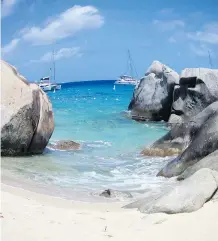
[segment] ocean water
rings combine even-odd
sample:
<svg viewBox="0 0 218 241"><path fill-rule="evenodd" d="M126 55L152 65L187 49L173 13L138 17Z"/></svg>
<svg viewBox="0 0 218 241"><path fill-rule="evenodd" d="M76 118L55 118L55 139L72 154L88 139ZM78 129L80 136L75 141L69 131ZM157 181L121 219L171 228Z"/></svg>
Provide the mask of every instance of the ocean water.
<svg viewBox="0 0 218 241"><path fill-rule="evenodd" d="M110 188L122 191L130 191L133 196L137 196L144 192L157 188L163 184L167 180L156 176L157 172L165 165L169 158L147 157L140 156L140 151L146 146L151 144L166 133L168 129L164 123L157 123L147 122L141 123L131 120L128 116L127 108L133 93L134 86L129 86L117 85L114 90L114 81L91 81L89 82L83 82L63 84L62 90L48 93L52 103L55 117L55 130L50 141L53 142L60 140L72 140L81 143L81 150L75 151L59 151L50 149L46 149L43 155L29 157L9 158L2 158L2 172L8 175L12 175L24 180L28 180L51 187L57 187L61 190L69 190L96 195L105 189Z"/></svg>

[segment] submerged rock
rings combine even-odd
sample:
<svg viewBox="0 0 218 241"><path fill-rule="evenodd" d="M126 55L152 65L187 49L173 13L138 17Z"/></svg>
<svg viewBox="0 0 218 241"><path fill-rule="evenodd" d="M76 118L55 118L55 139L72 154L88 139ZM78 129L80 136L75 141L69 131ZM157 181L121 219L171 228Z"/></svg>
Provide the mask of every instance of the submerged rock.
<svg viewBox="0 0 218 241"><path fill-rule="evenodd" d="M55 142L55 144L53 144L49 143L48 146L49 147L53 149L60 150L79 150L81 149L81 145L78 143L71 140L62 140Z"/></svg>
<svg viewBox="0 0 218 241"><path fill-rule="evenodd" d="M177 155L181 153L181 150L177 148L159 149L161 148L148 148L144 149L141 153L142 155L147 156L156 156L161 157L172 156Z"/></svg>
<svg viewBox="0 0 218 241"><path fill-rule="evenodd" d="M213 171L205 168L198 171L193 175L185 180L181 182L177 185L173 187L173 189L168 191L162 195L157 196L153 198L147 198L126 206L132 208L139 208L140 211L144 213L164 213L171 214L188 212L192 212L197 210L200 208L208 201L212 198L217 190L218 186L218 172Z"/></svg>
<svg viewBox="0 0 218 241"><path fill-rule="evenodd" d="M109 189L107 189L101 193L100 196L103 196L109 198L107 197L111 197L111 190Z"/></svg>
<svg viewBox="0 0 218 241"><path fill-rule="evenodd" d="M173 99L173 91L175 84L178 84L179 79L179 75L174 71L167 66L163 64L158 61L154 61L147 71L144 78L142 78L138 86L135 88L133 96L128 108L131 112L132 118L138 120L144 119L145 120L159 121L161 120L168 121L171 111L171 107Z"/></svg>
<svg viewBox="0 0 218 241"><path fill-rule="evenodd" d="M101 193L100 196L102 196L108 198L132 198L132 197L131 193L127 192L114 190L110 189L107 189Z"/></svg>
<svg viewBox="0 0 218 241"><path fill-rule="evenodd" d="M53 117L52 106L46 94L35 84L31 84L15 70L16 69L7 63L1 60L1 137L1 155L5 156L9 156L33 154L41 154L46 146L54 130L54 121Z"/></svg>
<svg viewBox="0 0 218 241"><path fill-rule="evenodd" d="M190 119L189 121L173 127L171 131L157 142L154 146L158 146L162 145L162 147L166 146L166 148L173 147L178 141L181 146L186 147L186 148L179 156L167 164L157 175L168 177L176 176L180 174L186 170L190 166L196 163L201 159L218 149L218 101L209 106L196 116Z"/></svg>

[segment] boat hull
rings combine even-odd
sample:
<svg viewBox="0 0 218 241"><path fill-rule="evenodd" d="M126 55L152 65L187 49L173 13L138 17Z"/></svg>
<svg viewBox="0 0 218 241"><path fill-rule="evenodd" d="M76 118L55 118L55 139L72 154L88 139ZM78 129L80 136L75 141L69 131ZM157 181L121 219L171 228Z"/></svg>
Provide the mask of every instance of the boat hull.
<svg viewBox="0 0 218 241"><path fill-rule="evenodd" d="M56 85L56 90L61 90L61 85Z"/></svg>
<svg viewBox="0 0 218 241"><path fill-rule="evenodd" d="M52 91L60 90L61 89L61 85L51 84L46 84L48 85L44 84L42 84L38 86L45 92Z"/></svg>
<svg viewBox="0 0 218 241"><path fill-rule="evenodd" d="M123 81L119 81L119 80L115 82L115 84L120 85L136 85L139 83L136 81L127 81L129 82L125 81L127 82Z"/></svg>
<svg viewBox="0 0 218 241"><path fill-rule="evenodd" d="M47 85L49 86L39 86L43 91L48 92L46 91L51 91L51 86Z"/></svg>

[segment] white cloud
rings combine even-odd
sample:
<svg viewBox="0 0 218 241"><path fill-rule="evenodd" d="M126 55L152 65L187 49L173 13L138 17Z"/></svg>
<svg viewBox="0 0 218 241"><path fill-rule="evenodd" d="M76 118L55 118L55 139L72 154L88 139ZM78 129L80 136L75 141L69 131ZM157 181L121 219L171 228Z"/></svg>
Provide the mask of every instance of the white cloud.
<svg viewBox="0 0 218 241"><path fill-rule="evenodd" d="M5 0L1 2L1 17L5 17L10 15L11 14L12 14L14 7L19 0Z"/></svg>
<svg viewBox="0 0 218 241"><path fill-rule="evenodd" d="M165 14L163 15L167 14L165 15L171 14L175 11L174 10L173 8L164 8L159 11L160 14Z"/></svg>
<svg viewBox="0 0 218 241"><path fill-rule="evenodd" d="M22 31L23 39L30 42L35 45L44 45L53 43L58 40L63 39L67 37L75 35L79 31L87 29L93 29L101 27L104 23L104 19L99 13L98 9L92 6L84 6L84 7L76 5L68 9L64 12L52 19L47 20L44 27L39 27L35 26L30 28L27 28Z"/></svg>
<svg viewBox="0 0 218 241"><path fill-rule="evenodd" d="M209 48L208 47L208 46L203 44L197 45L195 45L191 43L190 45L189 45L192 52L196 54L195 55L199 56L204 57L209 55L209 53L213 55L212 52L213 51Z"/></svg>
<svg viewBox="0 0 218 241"><path fill-rule="evenodd" d="M82 55L80 47L73 47L71 48L62 48L53 54L52 52L49 52L43 55L40 59L36 60L31 60L30 63L45 62L51 62L53 57L53 55L55 60L59 60L65 58L69 58L74 56L77 57L81 57Z"/></svg>
<svg viewBox="0 0 218 241"><path fill-rule="evenodd" d="M3 55L5 55L11 53L17 46L20 40L21 39L13 39L11 42L1 48L2 54Z"/></svg>
<svg viewBox="0 0 218 241"><path fill-rule="evenodd" d="M187 37L192 40L196 41L203 42L210 44L218 44L218 22L214 22L216 23L212 23L204 25L203 29L202 31L198 31L190 33L187 33Z"/></svg>
<svg viewBox="0 0 218 241"><path fill-rule="evenodd" d="M177 42L175 38L172 36L167 40L171 43L176 43Z"/></svg>
<svg viewBox="0 0 218 241"><path fill-rule="evenodd" d="M164 32L168 31L172 31L178 28L182 28L186 25L185 24L182 20L167 20L169 21L161 20L154 20L153 22L153 26L154 26L160 30Z"/></svg>

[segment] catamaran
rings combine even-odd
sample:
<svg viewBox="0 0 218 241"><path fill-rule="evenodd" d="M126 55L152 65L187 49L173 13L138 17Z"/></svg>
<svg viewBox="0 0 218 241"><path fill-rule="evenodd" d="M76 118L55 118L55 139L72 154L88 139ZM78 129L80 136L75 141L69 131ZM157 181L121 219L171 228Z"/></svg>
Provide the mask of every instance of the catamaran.
<svg viewBox="0 0 218 241"><path fill-rule="evenodd" d="M46 92L49 91L54 91L59 90L61 89L61 85L53 83L50 82L50 76L46 77L41 78L39 83L38 84L38 85L42 90ZM44 81L49 81L47 82Z"/></svg>
<svg viewBox="0 0 218 241"><path fill-rule="evenodd" d="M55 65L54 50L53 53L53 60L52 58L53 62L53 82L51 82L52 74L52 68L50 68L50 76L44 77L41 78L39 83L38 84L38 85L43 91L48 92L46 91L51 91L56 92L54 91L59 90L61 89L61 85L60 84L56 84L55 81Z"/></svg>
<svg viewBox="0 0 218 241"><path fill-rule="evenodd" d="M130 75L121 75L117 81L114 83L117 84L132 85L136 85L140 82L134 77L133 78L134 74L134 69L137 76L137 74L136 70L133 66L133 61L130 54L130 52L128 49L128 60L127 73L130 72Z"/></svg>

